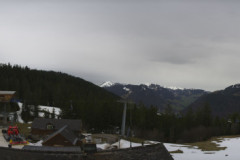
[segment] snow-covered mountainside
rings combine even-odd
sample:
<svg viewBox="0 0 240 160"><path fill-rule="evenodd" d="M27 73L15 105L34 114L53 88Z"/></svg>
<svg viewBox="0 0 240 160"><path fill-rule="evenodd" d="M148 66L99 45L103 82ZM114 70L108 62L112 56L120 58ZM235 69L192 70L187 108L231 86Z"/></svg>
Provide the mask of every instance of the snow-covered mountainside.
<svg viewBox="0 0 240 160"><path fill-rule="evenodd" d="M21 116L22 110L22 106L23 104L19 102L18 104L19 108L19 111L15 112L17 113L17 122L21 123L25 123L24 122Z"/></svg>
<svg viewBox="0 0 240 160"><path fill-rule="evenodd" d="M150 105L156 106L160 109L158 110L163 110L168 104L172 105L174 109L179 110L183 109L189 105L198 98L203 95L209 93L205 91L198 89L188 89L176 87L164 87L157 84L149 84L151 83L137 85L127 84L113 83L109 81L100 86L111 92L117 95L122 97L126 97L132 100L137 103L143 103L147 106L152 106Z"/></svg>
<svg viewBox="0 0 240 160"><path fill-rule="evenodd" d="M43 106L39 105L38 108L39 110L38 117L44 117L45 112L48 112L50 116L52 113L53 115L53 111L55 115L55 118L59 118L57 117L61 114L62 110L61 109L57 107L47 106ZM20 109L16 112L17 114L17 122L21 123L25 123L24 122L21 116L23 110L22 105L23 107L23 104L19 102L18 104L19 108ZM33 113L34 112L30 113L33 114Z"/></svg>
<svg viewBox="0 0 240 160"><path fill-rule="evenodd" d="M229 87L233 88L240 88L240 84L236 84Z"/></svg>
<svg viewBox="0 0 240 160"><path fill-rule="evenodd" d="M61 109L57 107L47 106L38 106L39 110L39 117L44 117L44 112L49 112L47 113L53 114L53 111L55 113L55 117L53 118L57 118L61 113Z"/></svg>

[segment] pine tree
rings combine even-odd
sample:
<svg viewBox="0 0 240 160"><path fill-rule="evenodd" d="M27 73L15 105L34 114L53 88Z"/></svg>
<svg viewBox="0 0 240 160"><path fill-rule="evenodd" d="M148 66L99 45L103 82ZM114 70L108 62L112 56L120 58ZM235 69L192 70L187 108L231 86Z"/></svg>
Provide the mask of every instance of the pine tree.
<svg viewBox="0 0 240 160"><path fill-rule="evenodd" d="M45 111L44 114L44 118L50 118L50 116L49 112Z"/></svg>
<svg viewBox="0 0 240 160"><path fill-rule="evenodd" d="M51 118L54 119L56 118L55 108L53 106L53 110L51 114Z"/></svg>
<svg viewBox="0 0 240 160"><path fill-rule="evenodd" d="M39 117L39 107L36 105L34 105L34 117L37 118Z"/></svg>

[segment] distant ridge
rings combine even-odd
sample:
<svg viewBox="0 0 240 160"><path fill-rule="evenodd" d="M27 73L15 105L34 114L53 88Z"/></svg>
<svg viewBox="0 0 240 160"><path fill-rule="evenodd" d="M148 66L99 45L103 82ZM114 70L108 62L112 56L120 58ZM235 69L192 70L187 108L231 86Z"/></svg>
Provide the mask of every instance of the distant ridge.
<svg viewBox="0 0 240 160"><path fill-rule="evenodd" d="M128 98L131 99L137 103L142 103L148 107L152 105L157 106L159 110L163 110L167 105L171 105L176 110L181 110L185 108L201 96L206 94L209 92L199 89L188 89L176 87L169 87L161 86L157 84L151 84L149 83L137 85L128 84L114 83L108 81L104 83L100 86L111 92L119 96L129 95L128 96Z"/></svg>
<svg viewBox="0 0 240 160"><path fill-rule="evenodd" d="M205 105L209 105L212 111L212 114L220 116L226 116L233 113L240 113L240 84L234 84L236 85L232 85L222 90L216 91L208 94L201 97L196 101L189 106L190 107L195 110Z"/></svg>

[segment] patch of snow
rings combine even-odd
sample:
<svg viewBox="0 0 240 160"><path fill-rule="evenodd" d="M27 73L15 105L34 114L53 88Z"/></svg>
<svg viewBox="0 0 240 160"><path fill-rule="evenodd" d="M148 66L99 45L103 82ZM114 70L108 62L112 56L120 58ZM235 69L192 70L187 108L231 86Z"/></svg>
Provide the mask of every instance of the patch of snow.
<svg viewBox="0 0 240 160"><path fill-rule="evenodd" d="M159 144L161 142L155 141L150 141L148 140L143 142L145 143L143 144L146 144L149 145L147 144L151 145L155 144Z"/></svg>
<svg viewBox="0 0 240 160"><path fill-rule="evenodd" d="M150 89L156 90L161 87L168 89L177 90L184 90L185 88L170 86L171 87L165 86L161 86L157 84L151 83L145 83L144 85L148 87Z"/></svg>
<svg viewBox="0 0 240 160"><path fill-rule="evenodd" d="M42 144L43 140L41 140L35 143L30 143L27 145L34 146L42 146Z"/></svg>
<svg viewBox="0 0 240 160"><path fill-rule="evenodd" d="M232 88L240 88L240 84L234 84L236 85L232 85Z"/></svg>
<svg viewBox="0 0 240 160"><path fill-rule="evenodd" d="M125 87L122 89L128 92L130 91L130 89L126 87Z"/></svg>
<svg viewBox="0 0 240 160"><path fill-rule="evenodd" d="M202 151L196 147L191 148L190 149L188 145L172 144L168 143L164 143L164 144L168 151L174 151L178 150L178 149L183 151L183 153L173 153L172 155L174 159L175 160L208 160L206 159L213 160L239 160L239 151L240 137L236 137L238 138L225 138L221 141L223 142L214 142L220 145L220 147L228 147L224 150L216 151Z"/></svg>
<svg viewBox="0 0 240 160"><path fill-rule="evenodd" d="M38 115L40 117L44 117L44 112L39 112Z"/></svg>
<svg viewBox="0 0 240 160"><path fill-rule="evenodd" d="M146 89L143 85L142 88L143 90L147 90Z"/></svg>
<svg viewBox="0 0 240 160"><path fill-rule="evenodd" d="M107 143L103 143L105 144L96 144L98 149L99 147L101 150L105 150L111 147L111 145Z"/></svg>
<svg viewBox="0 0 240 160"><path fill-rule="evenodd" d="M99 86L101 87L110 87L114 85L115 84L109 81L108 81L104 82L104 83Z"/></svg>
<svg viewBox="0 0 240 160"><path fill-rule="evenodd" d="M164 88L174 90L184 90L184 88L171 86L169 87L164 86Z"/></svg>
<svg viewBox="0 0 240 160"><path fill-rule="evenodd" d="M114 148L118 148L122 149L126 148L130 148L130 144L133 147L138 147L142 146L142 144L140 143L136 143L121 139L119 144L119 141L114 143L111 146L109 143L97 144L97 148L101 149L102 150L106 150ZM161 143L157 141L144 141L144 144L143 145L151 145Z"/></svg>
<svg viewBox="0 0 240 160"><path fill-rule="evenodd" d="M130 142L126 140L121 139L119 144L119 141L111 145L112 146L114 146L121 149L126 148L130 148L130 143L132 142ZM135 147L142 146L142 144L138 143L133 143L133 141L131 145L133 146L131 147Z"/></svg>
<svg viewBox="0 0 240 160"><path fill-rule="evenodd" d="M17 122L21 123L25 123L24 122L21 116L22 110L22 108L23 104L19 102L18 104L19 108L19 111L15 112L17 113Z"/></svg>
<svg viewBox="0 0 240 160"><path fill-rule="evenodd" d="M44 112L40 112L43 111L45 111L50 113L54 113L52 112L55 111L55 118L57 118L61 113L61 109L57 107L45 106L38 106L39 108L39 117L44 117Z"/></svg>
<svg viewBox="0 0 240 160"><path fill-rule="evenodd" d="M148 87L152 84L150 83L146 83L143 85L146 85Z"/></svg>

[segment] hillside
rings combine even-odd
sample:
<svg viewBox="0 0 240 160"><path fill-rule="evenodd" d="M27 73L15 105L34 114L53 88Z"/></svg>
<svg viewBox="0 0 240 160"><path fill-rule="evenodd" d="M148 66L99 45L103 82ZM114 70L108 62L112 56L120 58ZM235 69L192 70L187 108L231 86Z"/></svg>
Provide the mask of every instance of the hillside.
<svg viewBox="0 0 240 160"><path fill-rule="evenodd" d="M201 96L207 94L208 92L198 89L192 89L172 88L168 88L155 84L151 84L147 85L143 84L139 85L124 84L116 83L114 84L110 82L107 82L100 86L111 92L122 97L125 97L132 100L137 103L142 103L147 106L150 107L151 105L156 106L159 110L163 110L167 105L171 105L175 110L181 110L185 108Z"/></svg>
<svg viewBox="0 0 240 160"><path fill-rule="evenodd" d="M240 113L240 84L238 84L230 86L223 90L212 92L214 93L210 93L201 97L189 106L190 107L195 110L207 104L211 107L212 112L214 115L225 116L226 116L235 112L236 112Z"/></svg>
<svg viewBox="0 0 240 160"><path fill-rule="evenodd" d="M114 124L119 124L121 120L121 113L119 114L116 112L121 105L116 102L119 98L119 97L91 83L80 78L69 75L64 73L51 71L33 70L26 67L14 66L2 64L0 66L0 90L13 90L17 92L15 98L21 101L26 105L40 105L53 106L60 107L63 111L63 116L70 118L80 118L92 126L98 125L103 128L104 122L108 121ZM104 119L99 116L105 116L109 115ZM91 118L91 116L95 116L96 120ZM119 120L115 118L119 116ZM115 121L112 119L116 119Z"/></svg>

